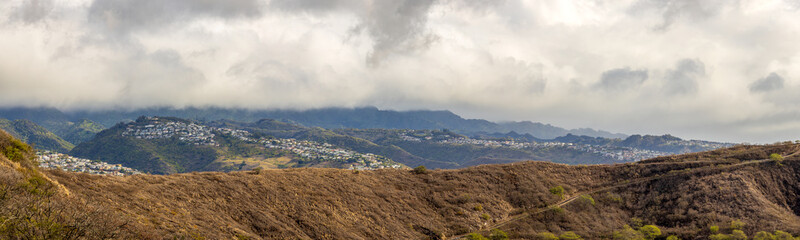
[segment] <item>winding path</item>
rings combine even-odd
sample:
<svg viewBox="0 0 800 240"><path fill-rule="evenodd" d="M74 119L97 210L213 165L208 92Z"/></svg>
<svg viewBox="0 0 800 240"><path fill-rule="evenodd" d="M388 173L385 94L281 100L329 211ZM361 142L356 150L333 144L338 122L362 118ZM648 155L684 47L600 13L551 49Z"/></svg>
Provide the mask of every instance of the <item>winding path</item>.
<svg viewBox="0 0 800 240"><path fill-rule="evenodd" d="M699 168L695 168L687 171L685 170L672 171L664 174L648 177L640 178L622 183L613 185L575 193L564 199L556 203L546 207L524 212L495 223L479 230L477 233L485 232L491 229L496 229L536 214L543 213L555 207L562 207L577 200L581 196L589 194L593 194L603 192L617 188L633 185L655 180L684 174L688 174L707 169L716 169L720 170L727 169L749 165L759 164L772 161L769 159L761 159L759 160L753 160L722 166L707 166ZM462 239L472 233L465 233L467 234L456 235L445 239ZM790 157L800 154L800 148L796 152L783 157Z"/></svg>

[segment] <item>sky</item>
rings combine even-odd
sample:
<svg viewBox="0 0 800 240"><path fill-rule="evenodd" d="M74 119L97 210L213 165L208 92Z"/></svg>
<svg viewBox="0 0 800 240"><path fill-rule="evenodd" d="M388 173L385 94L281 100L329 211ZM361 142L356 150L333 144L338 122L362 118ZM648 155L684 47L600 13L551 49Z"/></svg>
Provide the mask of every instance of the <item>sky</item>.
<svg viewBox="0 0 800 240"><path fill-rule="evenodd" d="M501 121L531 120L568 128L588 127L627 134L668 134L691 139L762 143L800 139L800 0L612 0L608 1L426 0L6 0L0 2L0 106L45 106L68 110L135 109L145 107L228 107L262 109L298 109L371 106L394 110L428 109L452 111L464 117Z"/></svg>

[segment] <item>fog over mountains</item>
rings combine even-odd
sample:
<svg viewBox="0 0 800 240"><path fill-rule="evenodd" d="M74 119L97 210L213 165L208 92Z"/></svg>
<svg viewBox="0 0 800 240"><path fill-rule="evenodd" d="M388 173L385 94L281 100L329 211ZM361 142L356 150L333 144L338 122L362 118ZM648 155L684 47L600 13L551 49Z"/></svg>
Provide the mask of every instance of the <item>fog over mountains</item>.
<svg viewBox="0 0 800 240"><path fill-rule="evenodd" d="M10 0L0 3L0 67L0 107L54 107L64 110L105 110L162 107L209 107L259 109L309 109L374 106L392 110L445 109L464 117L497 121L535 121L570 128L587 127L625 133L672 134L686 138L767 143L794 139L800 132L800 111L797 107L800 73L798 7L797 1L721 1L665 1L637 0L573 2L487 1L371 1L365 0L309 1L258 0L206 1L177 0L167 4L154 0L35 0Z"/></svg>
<svg viewBox="0 0 800 240"><path fill-rule="evenodd" d="M119 122L131 121L140 116L170 116L205 121L211 121L224 119L247 122L253 122L267 118L287 121L311 127L320 127L332 129L339 128L363 128L410 129L447 129L463 133L503 133L514 132L522 134L528 134L540 139L551 139L569 134L582 135L610 138L624 138L628 135L585 128L571 130L546 124L527 121L523 122L506 122L496 123L481 119L465 119L449 111L400 111L382 110L372 107L366 108L327 108L302 111L292 110L257 110L214 108L186 108L182 109L166 108L153 108L130 111L85 111L63 112L53 108L0 108L0 117L14 120L19 119L28 119L47 127L54 122L67 121L79 121L84 118L101 124L108 128Z"/></svg>

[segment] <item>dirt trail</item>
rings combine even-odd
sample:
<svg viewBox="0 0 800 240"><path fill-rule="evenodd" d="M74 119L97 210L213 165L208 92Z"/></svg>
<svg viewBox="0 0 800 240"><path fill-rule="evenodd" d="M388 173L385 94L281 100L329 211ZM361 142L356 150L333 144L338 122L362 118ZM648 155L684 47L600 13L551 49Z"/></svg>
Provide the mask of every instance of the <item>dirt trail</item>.
<svg viewBox="0 0 800 240"><path fill-rule="evenodd" d="M574 193L569 197L547 207L524 212L483 228L477 233L482 233L492 229L500 228L510 223L515 222L533 215L543 213L555 207L562 207L577 200L580 196L608 191L613 189L665 178L685 174L691 174L706 169L715 168L720 170L727 169L749 165L759 164L771 161L770 159L762 159L760 160L754 160L723 166L710 166L680 171L674 171L659 175L637 179L618 184L598 188L586 191ZM456 235L446 239L462 239L472 233L465 233L467 234ZM800 149L791 154L783 157L790 157L800 154Z"/></svg>

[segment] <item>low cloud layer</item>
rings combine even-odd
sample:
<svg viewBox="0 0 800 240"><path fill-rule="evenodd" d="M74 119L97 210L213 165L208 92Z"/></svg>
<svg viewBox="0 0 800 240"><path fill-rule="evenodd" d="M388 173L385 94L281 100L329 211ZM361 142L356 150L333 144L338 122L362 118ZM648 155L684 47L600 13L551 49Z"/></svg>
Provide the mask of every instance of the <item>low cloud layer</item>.
<svg viewBox="0 0 800 240"><path fill-rule="evenodd" d="M800 2L789 0L696 1L690 0L555 1L409 0L387 1L351 0L258 0L204 1L186 0L8 0L0 4L0 106L51 106L63 109L127 109L157 106L208 106L258 108L306 108L370 106L391 109L448 109L468 117L495 120L534 120L565 127L591 127L624 133L671 134L683 137L733 141L767 142L800 138L800 79L800 24Z"/></svg>

